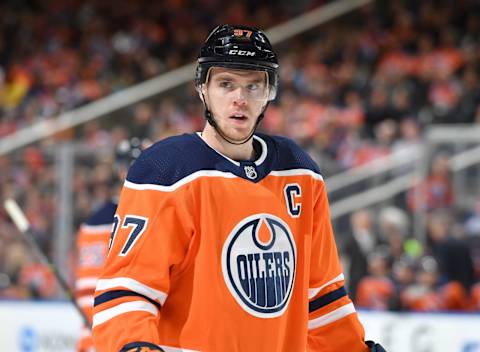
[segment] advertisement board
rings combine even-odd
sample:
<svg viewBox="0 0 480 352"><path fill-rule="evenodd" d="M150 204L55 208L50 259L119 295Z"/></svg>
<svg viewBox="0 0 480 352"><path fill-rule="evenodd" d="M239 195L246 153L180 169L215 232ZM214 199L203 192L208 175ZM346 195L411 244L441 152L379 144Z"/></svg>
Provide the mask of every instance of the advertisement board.
<svg viewBox="0 0 480 352"><path fill-rule="evenodd" d="M362 311L358 313L366 331L366 338L380 342L388 352L403 352L407 351L418 352L480 352L480 312L475 314L435 313L405 313L371 312Z"/></svg>
<svg viewBox="0 0 480 352"><path fill-rule="evenodd" d="M82 324L80 316L70 303L66 302L41 302L37 303L8 301L0 301L0 338L2 351L21 352L73 352L81 329Z"/></svg>
<svg viewBox="0 0 480 352"><path fill-rule="evenodd" d="M359 314L366 331L366 337L381 343L390 352L480 352L480 313L474 314L454 314L400 313L360 311ZM75 345L81 329L81 318L69 302L24 302L0 301L0 339L2 351L19 352L75 352Z"/></svg>

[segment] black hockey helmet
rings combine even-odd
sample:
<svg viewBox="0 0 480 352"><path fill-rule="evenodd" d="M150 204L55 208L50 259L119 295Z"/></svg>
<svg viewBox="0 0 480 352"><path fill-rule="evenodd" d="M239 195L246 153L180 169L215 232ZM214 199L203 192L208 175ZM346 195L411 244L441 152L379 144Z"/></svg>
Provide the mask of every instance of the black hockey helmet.
<svg viewBox="0 0 480 352"><path fill-rule="evenodd" d="M211 67L223 67L237 69L243 69L265 71L268 75L268 80L270 88L268 100L272 100L275 98L278 86L278 71L279 67L276 55L269 41L264 32L256 28L247 26L222 25L215 28L209 35L200 50L197 63L195 83L198 90L206 81L208 76L208 72Z"/></svg>

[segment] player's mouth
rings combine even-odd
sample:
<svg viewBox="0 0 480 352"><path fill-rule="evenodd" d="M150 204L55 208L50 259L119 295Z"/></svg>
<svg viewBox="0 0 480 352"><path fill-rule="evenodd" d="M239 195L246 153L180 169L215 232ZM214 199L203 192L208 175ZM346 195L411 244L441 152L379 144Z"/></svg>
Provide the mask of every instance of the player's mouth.
<svg viewBox="0 0 480 352"><path fill-rule="evenodd" d="M232 119L236 121L242 122L248 120L248 116L245 115L240 113L237 113L232 115L231 114L230 119Z"/></svg>

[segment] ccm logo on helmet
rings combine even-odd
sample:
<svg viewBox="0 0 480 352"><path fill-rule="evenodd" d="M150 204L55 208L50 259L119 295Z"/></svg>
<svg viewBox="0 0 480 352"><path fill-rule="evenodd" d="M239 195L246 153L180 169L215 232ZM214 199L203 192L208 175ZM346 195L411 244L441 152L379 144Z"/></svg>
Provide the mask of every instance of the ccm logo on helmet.
<svg viewBox="0 0 480 352"><path fill-rule="evenodd" d="M243 50L234 49L230 49L228 53L230 55L248 56L255 56L255 52Z"/></svg>

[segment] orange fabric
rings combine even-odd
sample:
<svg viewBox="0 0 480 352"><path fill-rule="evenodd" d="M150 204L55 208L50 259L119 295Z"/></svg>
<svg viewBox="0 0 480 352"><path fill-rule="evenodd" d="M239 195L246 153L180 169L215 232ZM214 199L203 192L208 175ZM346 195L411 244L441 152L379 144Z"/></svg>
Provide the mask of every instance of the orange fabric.
<svg viewBox="0 0 480 352"><path fill-rule="evenodd" d="M83 224L80 229L77 236L78 261L76 271L75 299L91 323L93 315L93 299L95 291L96 280L100 274L104 264L107 252L111 231L111 224L96 226L90 226ZM90 327L85 327L77 344L77 352L87 352L94 351L94 345L90 330Z"/></svg>
<svg viewBox="0 0 480 352"><path fill-rule="evenodd" d="M393 283L388 277L380 277L368 276L359 281L357 292L357 303L359 307L381 310L388 310L389 303L395 293L395 288Z"/></svg>
<svg viewBox="0 0 480 352"><path fill-rule="evenodd" d="M364 332L363 327L354 313L343 318L315 330L315 332L308 335L308 345L307 352L341 352L339 351L366 352L370 349L363 343L364 337ZM294 352L298 350L290 350Z"/></svg>
<svg viewBox="0 0 480 352"><path fill-rule="evenodd" d="M55 276L51 271L45 264L39 263L29 263L31 264L24 265L21 270L19 276L19 281L21 285L25 287L29 287L31 290L35 290L38 295L43 298L50 298L54 297L57 292L57 288Z"/></svg>
<svg viewBox="0 0 480 352"><path fill-rule="evenodd" d="M412 73L415 68L414 65L415 61L413 57L401 51L391 51L385 54L381 59L378 65L378 69L377 70L383 74L394 75L406 75Z"/></svg>
<svg viewBox="0 0 480 352"><path fill-rule="evenodd" d="M421 209L429 209L427 210L442 208L448 208L453 204L454 198L453 186L451 180L446 177L431 175L424 181L410 189L407 194L407 204L411 211L415 211ZM419 204L419 201L424 202ZM419 197L417 192L419 192Z"/></svg>
<svg viewBox="0 0 480 352"><path fill-rule="evenodd" d="M469 300L466 291L460 283L456 282L450 282L437 289L407 289L401 296L402 302L406 308L415 311L427 311L464 310L468 308Z"/></svg>
<svg viewBox="0 0 480 352"><path fill-rule="evenodd" d="M464 59L461 53L458 49L454 48L438 48L433 50L427 54L424 54L417 58L415 67L414 67L416 74L421 74L431 76L435 74L435 72L443 72L447 74L450 74L454 72L463 65Z"/></svg>
<svg viewBox="0 0 480 352"><path fill-rule="evenodd" d="M77 343L77 352L94 352L95 350L93 339L91 332L89 328L84 328L80 334L80 338Z"/></svg>
<svg viewBox="0 0 480 352"><path fill-rule="evenodd" d="M480 282L477 282L471 289L471 299L474 311L475 310L480 311Z"/></svg>
<svg viewBox="0 0 480 352"><path fill-rule="evenodd" d="M443 304L442 300L440 296L437 292L432 290L428 290L419 294L415 294L413 295L408 292L402 293L402 305L409 310L426 312L427 311L438 311L443 310Z"/></svg>
<svg viewBox="0 0 480 352"><path fill-rule="evenodd" d="M442 297L444 304L445 309L450 310L454 310L458 311L468 309L468 296L466 291L464 287L461 283L455 281L451 281L446 284L440 288L440 293Z"/></svg>
<svg viewBox="0 0 480 352"><path fill-rule="evenodd" d="M95 307L94 334L97 351L119 351L125 344L136 341L145 341L160 345L203 351L360 351L365 351L364 332L355 312L317 329L308 330L308 289L320 287L342 273L330 223L326 193L323 182L309 175L281 176L270 175L256 184L237 177L200 177L172 190L123 188L117 213L122 224L128 218L144 219L146 225L131 246L127 246L135 231L135 226L119 226L101 278L103 284L111 279L133 280L167 297L159 310L145 298L135 295L112 300ZM281 224L289 229L296 249L296 260L287 255L258 260L260 269L241 267L240 256L236 257L240 272L266 269L262 273L280 282L278 287L284 287L290 274L295 274L290 298L283 313L273 317L251 312L233 292L227 279L224 257L228 243L232 243L249 219L261 219L259 226L267 227L267 219L278 219L275 236L284 240ZM284 191L287 184L297 184L301 189L301 195L294 199L296 206L301 205L301 216L295 217L289 214ZM119 283L106 290L99 286L96 297L104 297L112 291L132 289ZM123 309L130 304L143 309L124 309L122 313L104 320L115 309ZM326 314L338 308L338 304L321 310ZM262 236L259 240L265 246L268 239L261 228ZM266 208L269 213L264 217L254 214L264 214Z"/></svg>

